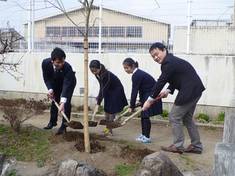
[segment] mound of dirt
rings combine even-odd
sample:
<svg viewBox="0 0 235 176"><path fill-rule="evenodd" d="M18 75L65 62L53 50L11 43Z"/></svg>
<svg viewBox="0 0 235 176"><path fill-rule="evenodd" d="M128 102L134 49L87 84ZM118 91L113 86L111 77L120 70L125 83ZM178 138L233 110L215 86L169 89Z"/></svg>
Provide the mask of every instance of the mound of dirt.
<svg viewBox="0 0 235 176"><path fill-rule="evenodd" d="M136 162L140 161L146 156L152 153L153 153L155 152L151 150L146 148L142 149L141 148L137 148L127 145L122 147L121 148L120 157L124 158L122 159L126 159L130 162Z"/></svg>

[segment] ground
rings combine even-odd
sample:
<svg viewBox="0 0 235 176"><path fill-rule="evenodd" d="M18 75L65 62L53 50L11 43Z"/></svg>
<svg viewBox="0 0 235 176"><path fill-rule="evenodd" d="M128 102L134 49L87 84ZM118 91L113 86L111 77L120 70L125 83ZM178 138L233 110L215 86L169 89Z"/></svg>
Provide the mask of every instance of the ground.
<svg viewBox="0 0 235 176"><path fill-rule="evenodd" d="M16 167L20 175L31 176L33 171L34 175L44 175L56 167L59 162L66 159L71 158L85 161L105 171L110 176L118 172L120 173L126 171L126 165L133 170L137 167L139 162L141 161L141 157L135 157L141 154L145 155L152 151L160 151L160 146L169 146L172 142L171 126L154 121L152 124L152 128L151 133L152 143L148 144L142 144L135 141L136 136L140 133L140 120L132 120L125 125L126 126L114 130L114 136L107 138L102 138L102 132L103 126L99 126L95 128L90 128L90 132L95 135L91 135L96 138L101 146L105 146L105 151L97 152L98 153L88 154L83 152L79 152L75 146L75 143L79 143L81 136L82 130L75 131L71 129L68 129L68 136L63 136L56 137L52 134L57 131L56 127L52 130L50 142L51 142L51 153L48 157L47 161L42 165L45 167L38 167L38 162L24 162L18 161ZM218 128L212 128L200 127L199 129L201 136L201 140L204 146L203 154L200 155L196 154L185 154L181 155L177 154L166 153L170 158L183 173L189 171L199 176L206 176L210 175L213 167L214 150L216 143L222 141L222 129ZM47 125L49 115L48 113L44 113L33 118L25 122L26 125L32 125L40 129ZM190 143L186 130L185 129L186 139L185 147ZM133 150L127 150L130 148L139 148L132 154ZM0 118L3 116L0 112ZM58 128L60 123L59 121L57 128ZM73 138L77 136L79 139ZM2 120L0 123L4 123Z"/></svg>

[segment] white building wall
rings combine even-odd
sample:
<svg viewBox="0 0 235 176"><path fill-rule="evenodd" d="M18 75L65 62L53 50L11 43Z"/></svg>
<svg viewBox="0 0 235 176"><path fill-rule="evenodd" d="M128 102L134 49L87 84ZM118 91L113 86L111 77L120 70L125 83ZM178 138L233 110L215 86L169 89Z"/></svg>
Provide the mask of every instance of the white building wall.
<svg viewBox="0 0 235 176"><path fill-rule="evenodd" d="M190 42L190 53L195 54L222 55L235 55L235 27L233 26L228 27L228 26L222 26L217 27L213 26L204 26L202 27L192 27L191 29ZM186 53L186 41L187 27L176 27L174 33L174 45L173 47L174 53L179 54Z"/></svg>
<svg viewBox="0 0 235 176"><path fill-rule="evenodd" d="M187 60L193 65L201 78L206 88L206 90L200 100L199 104L206 105L235 107L235 57L229 56L211 56L193 55L189 56L185 55L178 55L178 56ZM50 53L33 53L31 54L24 54L23 60L20 70L23 74L22 78L18 81L13 78L7 73L0 73L0 90L7 91L29 92L38 93L46 93L47 91L43 81L41 67L42 60L50 55ZM152 60L149 54L113 54L103 54L103 58L101 61L107 68L119 77L124 86L125 92L128 98L130 97L131 83L130 75L124 72L122 65L122 61L127 57L131 57L138 61L141 69L145 70L157 79L160 74L160 66ZM76 72L77 84L74 95L80 95L79 88L83 87L84 80L83 79L83 54L67 53L67 60ZM99 89L99 84L93 75L89 71L89 96L96 97ZM12 53L9 57L16 60L23 55L22 53ZM163 100L166 102L173 102L175 95ZM90 59L97 59L98 55L94 54L90 54Z"/></svg>

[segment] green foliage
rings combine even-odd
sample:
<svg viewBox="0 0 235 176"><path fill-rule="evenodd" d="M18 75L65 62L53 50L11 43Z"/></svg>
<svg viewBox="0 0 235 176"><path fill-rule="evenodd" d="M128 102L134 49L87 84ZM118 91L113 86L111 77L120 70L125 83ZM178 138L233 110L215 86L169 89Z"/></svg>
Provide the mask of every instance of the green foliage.
<svg viewBox="0 0 235 176"><path fill-rule="evenodd" d="M16 171L15 169L11 170L10 170L5 173L6 176L19 176Z"/></svg>
<svg viewBox="0 0 235 176"><path fill-rule="evenodd" d="M168 120L169 112L167 110L163 110L162 117L164 120Z"/></svg>
<svg viewBox="0 0 235 176"><path fill-rule="evenodd" d="M15 133L11 128L3 125L0 125L0 153L2 153L8 156L15 157L17 160L22 161L36 161L39 167L43 167L46 160L50 155L50 147L49 138L51 134L49 132L34 128L33 127L23 128L19 134Z"/></svg>
<svg viewBox="0 0 235 176"><path fill-rule="evenodd" d="M203 123L209 123L210 119L208 115L203 113L200 113L196 118L198 122Z"/></svg>
<svg viewBox="0 0 235 176"><path fill-rule="evenodd" d="M130 176L134 175L135 172L138 166L138 164L129 164L123 163L125 164L120 164L115 166L115 172L117 176Z"/></svg>
<svg viewBox="0 0 235 176"><path fill-rule="evenodd" d="M217 118L217 121L224 122L225 116L225 112L220 112Z"/></svg>

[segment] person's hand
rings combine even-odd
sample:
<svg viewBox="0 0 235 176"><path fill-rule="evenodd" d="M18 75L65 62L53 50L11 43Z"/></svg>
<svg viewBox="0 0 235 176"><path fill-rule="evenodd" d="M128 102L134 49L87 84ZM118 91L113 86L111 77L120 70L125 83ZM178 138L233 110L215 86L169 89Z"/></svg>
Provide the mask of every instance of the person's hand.
<svg viewBox="0 0 235 176"><path fill-rule="evenodd" d="M128 108L128 112L131 113L135 110L131 108Z"/></svg>
<svg viewBox="0 0 235 176"><path fill-rule="evenodd" d="M98 112L99 106L97 103L95 107L94 106L94 111L92 111L96 114Z"/></svg>
<svg viewBox="0 0 235 176"><path fill-rule="evenodd" d="M169 94L170 90L167 89L167 90L162 91L158 96L157 98L159 99L162 98L167 98L168 94Z"/></svg>
<svg viewBox="0 0 235 176"><path fill-rule="evenodd" d="M144 111L148 110L155 101L153 100L146 100L142 108L143 112Z"/></svg>
<svg viewBox="0 0 235 176"><path fill-rule="evenodd" d="M64 104L66 103L60 103L59 110L59 112L64 112Z"/></svg>
<svg viewBox="0 0 235 176"><path fill-rule="evenodd" d="M54 100L54 93L52 89L50 89L47 94L47 97L52 100L53 98Z"/></svg>

